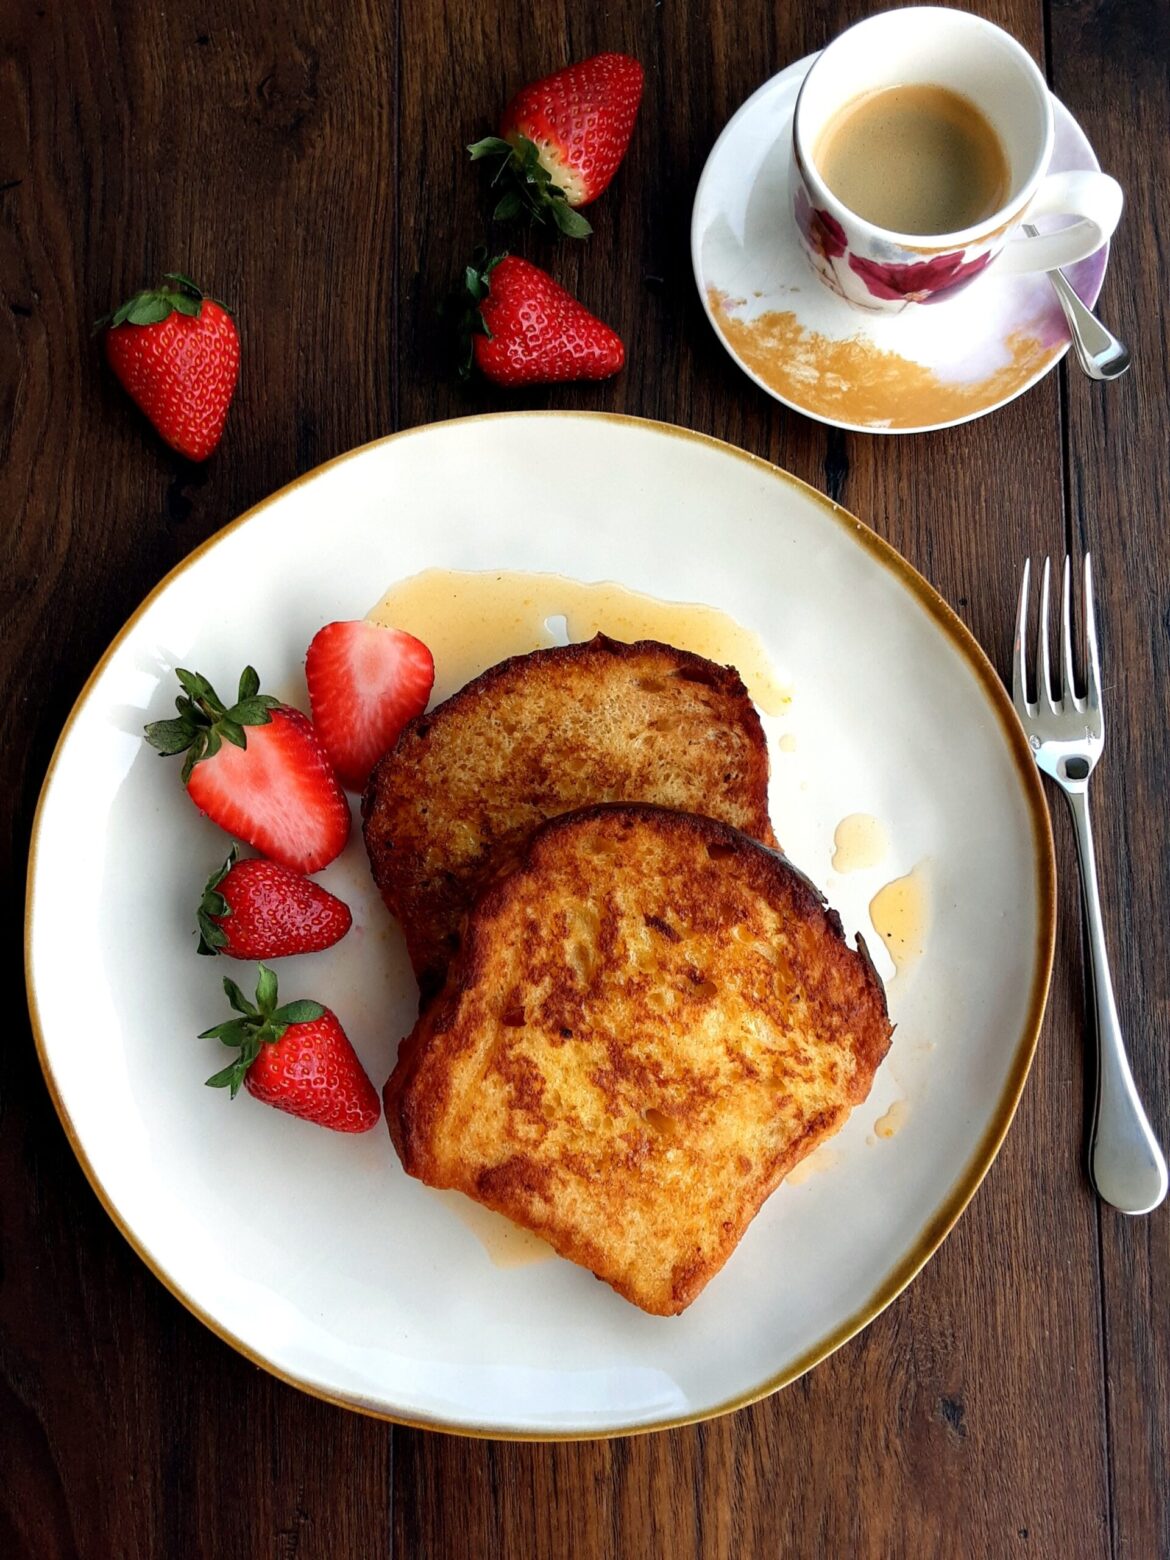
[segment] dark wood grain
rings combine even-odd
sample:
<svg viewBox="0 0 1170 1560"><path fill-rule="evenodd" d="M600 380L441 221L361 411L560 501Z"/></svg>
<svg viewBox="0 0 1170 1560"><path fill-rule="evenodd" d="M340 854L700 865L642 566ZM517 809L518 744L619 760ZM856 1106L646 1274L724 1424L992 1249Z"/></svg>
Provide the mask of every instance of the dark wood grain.
<svg viewBox="0 0 1170 1560"><path fill-rule="evenodd" d="M1170 727L1170 557L1163 520L1170 511L1170 465L1166 453L1167 407L1170 403L1170 310L1167 299L1170 180L1166 160L1147 155L1146 127L1166 117L1170 10L1154 1L1109 9L1107 22L1095 6L1071 3L1052 10L1053 89L1076 108L1106 169L1122 180L1128 208L1116 242L1101 306L1116 331L1137 348L1129 378L1105 389L1071 377L1067 393L1068 509L1070 549L1092 549L1097 571L1110 732L1107 756L1095 777L1094 812L1103 872L1104 911L1116 967L1118 1003L1137 1081L1163 1145L1170 1136L1170 1081L1166 1043L1170 1028L1164 925L1167 883L1166 830L1166 734ZM1107 1426L1111 1460L1111 1510L1114 1553L1127 1557L1170 1554L1170 1346L1166 1298L1170 1281L1170 1215L1164 1206L1154 1218L1133 1220L1103 1209L1100 1221Z"/></svg>
<svg viewBox="0 0 1170 1560"><path fill-rule="evenodd" d="M59 727L99 652L150 585L203 538L293 475L392 427L395 19L382 6L349 4L336 18L314 4L186 7L25 4L0 8L0 283L0 382L3 386L3 683L10 713L0 772L6 902L5 986L20 990L22 858L41 777ZM368 1555L389 1529L390 1432L297 1394L236 1357L182 1311L133 1255L98 1206L71 1154L42 1085L25 1023L3 1048L0 1132L0 1555L29 1556ZM246 347L243 379L221 456L198 472L167 454L107 382L88 331L110 302L175 264L203 278L237 306Z"/></svg>
<svg viewBox="0 0 1170 1560"><path fill-rule="evenodd" d="M1161 149L1170 102L1164 5L990 0L973 7L1013 30L1042 61L1130 197L1102 305L1141 350L1131 379L1101 391L1063 372L991 418L940 434L891 440L838 434L785 411L743 380L707 327L690 278L688 228L693 187L715 134L750 89L869 9L847 1L802 8L616 0L606 6L417 0L324 7L301 0L210 0L195 11L103 0L0 9L0 675L8 704L0 773L7 984L18 993L23 859L39 782L68 706L110 635L165 569L248 504L331 455L395 427L506 405L608 408L681 422L770 457L864 516L933 580L1002 667L1021 557L1090 543L1099 555L1112 727L1096 798L1123 1018L1134 1041L1135 1069L1163 1139L1170 1125L1164 787L1170 709L1166 262L1170 183ZM1033 1075L1005 1150L960 1225L910 1290L861 1336L785 1393L712 1424L645 1438L555 1446L466 1441L380 1425L303 1397L238 1358L186 1314L134 1257L90 1193L49 1105L17 998L0 1066L0 1554L23 1557L296 1556L960 1555L1155 1556L1170 1553L1170 1221L1103 1216L1083 1179L1080 950L1070 843L1061 822L1062 919L1052 1003ZM521 241L627 339L628 370L609 385L499 395L444 380L434 305L485 229L486 200L461 151L523 79L605 46L634 52L647 65L647 98L629 156L581 249ZM163 452L102 374L88 321L164 265L182 264L239 305L245 368L222 451L200 471Z"/></svg>

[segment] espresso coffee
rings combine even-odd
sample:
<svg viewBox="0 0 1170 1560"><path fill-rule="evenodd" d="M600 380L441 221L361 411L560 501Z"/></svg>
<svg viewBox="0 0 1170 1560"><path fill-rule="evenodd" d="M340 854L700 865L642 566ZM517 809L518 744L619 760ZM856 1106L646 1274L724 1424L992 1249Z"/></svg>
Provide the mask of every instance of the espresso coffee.
<svg viewBox="0 0 1170 1560"><path fill-rule="evenodd" d="M827 124L816 145L814 159L822 178L839 200L864 220L896 232L923 236L949 233L971 226L998 210L1011 191L1007 155L995 130L974 102L947 88L928 84L910 84L872 90L844 105Z"/></svg>

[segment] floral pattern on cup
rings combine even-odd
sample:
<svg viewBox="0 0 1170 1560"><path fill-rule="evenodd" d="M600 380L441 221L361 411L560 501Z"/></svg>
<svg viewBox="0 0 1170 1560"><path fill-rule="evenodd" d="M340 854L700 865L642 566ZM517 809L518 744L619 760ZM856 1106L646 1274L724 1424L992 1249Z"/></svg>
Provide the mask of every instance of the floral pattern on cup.
<svg viewBox="0 0 1170 1560"><path fill-rule="evenodd" d="M850 253L847 258L850 269L861 278L872 295L883 300L925 303L940 301L975 278L993 260L993 252L987 251L966 262L962 259L965 251L960 250L913 263L883 263Z"/></svg>
<svg viewBox="0 0 1170 1560"><path fill-rule="evenodd" d="M865 311L900 313L913 304L943 302L978 277L996 256L1010 222L971 245L940 253L908 249L884 239L870 245L869 255L855 248L847 213L838 216L813 203L798 160L794 155L792 167L792 214L806 257L822 281L839 296Z"/></svg>
<svg viewBox="0 0 1170 1560"><path fill-rule="evenodd" d="M845 255L847 246L846 235L843 228L831 214L812 207L802 184L797 188L795 199L795 218L802 235L810 248L825 259L830 260Z"/></svg>
<svg viewBox="0 0 1170 1560"><path fill-rule="evenodd" d="M812 268L823 282L840 297L846 298L847 294L837 273L837 268L847 254L847 237L840 223L830 214L817 210L812 206L803 183L797 183L793 200L793 217L800 236L802 249Z"/></svg>

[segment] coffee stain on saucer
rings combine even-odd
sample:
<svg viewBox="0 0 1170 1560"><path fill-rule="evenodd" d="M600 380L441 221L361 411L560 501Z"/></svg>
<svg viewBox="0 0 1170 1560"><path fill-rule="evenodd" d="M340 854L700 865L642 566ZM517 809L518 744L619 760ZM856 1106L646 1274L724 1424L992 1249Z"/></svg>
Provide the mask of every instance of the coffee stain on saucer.
<svg viewBox="0 0 1170 1560"><path fill-rule="evenodd" d="M707 296L716 325L742 363L777 395L827 420L888 429L915 428L969 417L1023 389L1060 349L1023 332L1013 331L1005 340L1010 359L992 373L973 380L943 380L929 367L876 346L860 334L838 341L805 327L793 311L769 311L749 320L735 314L739 301L712 287Z"/></svg>

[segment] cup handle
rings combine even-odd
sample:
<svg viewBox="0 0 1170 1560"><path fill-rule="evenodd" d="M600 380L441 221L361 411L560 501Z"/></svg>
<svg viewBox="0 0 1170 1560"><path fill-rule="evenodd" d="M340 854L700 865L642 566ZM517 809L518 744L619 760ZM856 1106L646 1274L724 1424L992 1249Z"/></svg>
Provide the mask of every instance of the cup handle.
<svg viewBox="0 0 1170 1560"><path fill-rule="evenodd" d="M1098 171L1074 171L1049 175L1043 181L1023 216L1032 221L1036 216L1053 215L1078 216L1079 220L1067 228L1048 235L1014 237L1005 245L996 262L996 271L1014 274L1058 269L1085 258L1107 242L1117 227L1123 206L1123 191L1115 179Z"/></svg>

